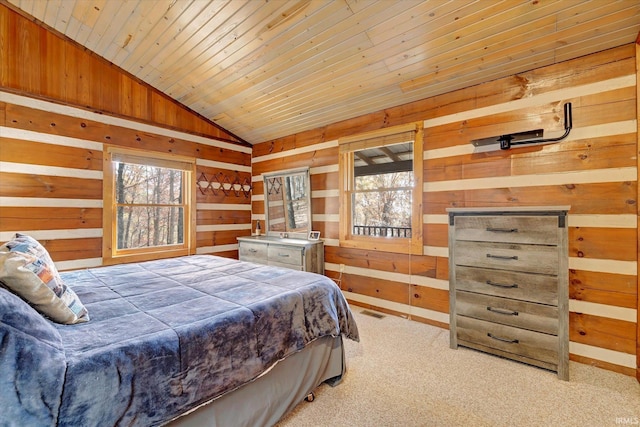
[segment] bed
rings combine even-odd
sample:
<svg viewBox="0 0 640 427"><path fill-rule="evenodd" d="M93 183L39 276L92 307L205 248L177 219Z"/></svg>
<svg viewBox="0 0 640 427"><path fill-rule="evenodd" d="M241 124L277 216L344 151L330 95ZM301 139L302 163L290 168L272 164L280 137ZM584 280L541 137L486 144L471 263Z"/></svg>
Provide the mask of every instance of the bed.
<svg viewBox="0 0 640 427"><path fill-rule="evenodd" d="M358 341L358 330L346 300L334 282L322 275L266 266L209 255L199 255L60 273L59 278L77 301L72 303L76 316L69 325L56 322L35 310L37 303L29 304L9 286L0 249L0 280L6 285L0 288L0 405L3 409L0 419L1 425L44 426L272 425L324 380L337 385L345 371L343 337Z"/></svg>

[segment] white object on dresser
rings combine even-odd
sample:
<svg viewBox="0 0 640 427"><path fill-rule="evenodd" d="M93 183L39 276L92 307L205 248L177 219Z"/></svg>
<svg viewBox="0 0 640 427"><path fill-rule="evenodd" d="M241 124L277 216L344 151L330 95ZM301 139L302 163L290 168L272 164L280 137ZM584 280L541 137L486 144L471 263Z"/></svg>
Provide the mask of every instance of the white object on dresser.
<svg viewBox="0 0 640 427"><path fill-rule="evenodd" d="M492 208L457 208L447 209L449 216L450 341L451 349L461 345L555 371L562 380L569 380L567 215L569 206L554 207Z"/></svg>
<svg viewBox="0 0 640 427"><path fill-rule="evenodd" d="M284 238L280 238L273 236L256 236L252 237L239 237L239 260L246 261L269 265L289 268L297 270L324 274L324 249L322 240L316 240L312 241L303 239Z"/></svg>

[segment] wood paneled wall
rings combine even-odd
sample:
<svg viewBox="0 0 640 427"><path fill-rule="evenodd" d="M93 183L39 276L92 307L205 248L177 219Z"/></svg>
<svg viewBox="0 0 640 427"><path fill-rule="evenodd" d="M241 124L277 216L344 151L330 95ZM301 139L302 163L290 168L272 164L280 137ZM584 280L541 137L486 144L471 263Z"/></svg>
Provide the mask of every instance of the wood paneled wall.
<svg viewBox="0 0 640 427"><path fill-rule="evenodd" d="M236 236L250 234L250 220L265 220L261 173L303 166L311 166L314 229L323 232L327 276L337 277L343 265L342 288L352 302L444 327L448 327L447 207L547 205L572 205L569 215L570 336L572 360L638 376L638 291L637 278L638 168L637 56L634 44L326 126L254 146L252 161L250 148L223 142L237 139L97 57L27 20L0 4L0 241L7 241L15 231L26 232L43 241L62 270L101 265L102 219L102 176L101 153L104 143L196 156L198 173L210 178L219 173L242 180L252 177L254 189L251 200L241 196L197 192L197 252L237 256ZM338 240L338 137L416 121L424 121L424 256L413 256L340 248ZM474 150L469 140L542 127L552 137L562 132L562 106L572 101L574 129L568 139L558 144L509 150Z"/></svg>
<svg viewBox="0 0 640 427"><path fill-rule="evenodd" d="M0 48L0 85L3 89L23 93L90 110L214 138L219 140L236 142L240 139L221 128L76 43L25 18L6 6L0 4L0 26L2 30Z"/></svg>
<svg viewBox="0 0 640 427"><path fill-rule="evenodd" d="M638 292L637 288L638 224L638 133L636 47L632 44L581 58L360 117L254 146L253 161L254 196L252 206L253 220L263 220L264 210L260 181L262 173L299 166L311 166L314 229L320 230L326 243L326 274L336 278L344 269L341 285L351 302L448 328L448 288L447 207L569 205L570 359L635 376L638 366ZM338 137L415 121L424 121L424 256L414 256L341 248L338 239ZM573 105L573 130L568 138L557 144L518 147L504 152L493 146L475 149L470 140L541 128L549 138L563 134L563 104L569 101Z"/></svg>
<svg viewBox="0 0 640 427"><path fill-rule="evenodd" d="M102 265L102 169L102 151L105 144L190 156L196 159L197 178L208 179L225 176L232 181L251 181L251 148L235 143L234 137L127 75L98 57L42 28L0 4L0 243L9 240L15 232L25 232L42 241L61 270ZM197 188L197 253L213 253L237 258L237 237L250 234L251 200L243 194L203 191Z"/></svg>

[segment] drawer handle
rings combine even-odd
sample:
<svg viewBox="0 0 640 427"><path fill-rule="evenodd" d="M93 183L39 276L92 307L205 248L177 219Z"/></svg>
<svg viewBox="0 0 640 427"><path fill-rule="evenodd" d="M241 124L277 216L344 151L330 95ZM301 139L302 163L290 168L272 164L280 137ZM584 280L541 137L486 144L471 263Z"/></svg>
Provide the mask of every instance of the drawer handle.
<svg viewBox="0 0 640 427"><path fill-rule="evenodd" d="M498 255L486 254L487 258L491 258L505 260L518 260L518 256L506 256Z"/></svg>
<svg viewBox="0 0 640 427"><path fill-rule="evenodd" d="M486 231L492 232L509 233L514 233L518 232L518 229L516 228L498 228L488 227L487 226Z"/></svg>
<svg viewBox="0 0 640 427"><path fill-rule="evenodd" d="M486 306L487 310L498 314L509 315L514 316L518 316L519 313L517 311L503 310L505 309L495 308L490 306Z"/></svg>
<svg viewBox="0 0 640 427"><path fill-rule="evenodd" d="M516 339L509 339L496 336L492 335L491 333L487 333L487 336L493 339L503 342L513 344L518 344L520 340Z"/></svg>
<svg viewBox="0 0 640 427"><path fill-rule="evenodd" d="M287 254L279 253L278 254L279 257L287 258L291 255Z"/></svg>
<svg viewBox="0 0 640 427"><path fill-rule="evenodd" d="M255 249L249 249L249 252L253 253L257 253L258 251Z"/></svg>
<svg viewBox="0 0 640 427"><path fill-rule="evenodd" d="M517 288L519 287L518 284L503 284L490 281L492 280L488 280L487 279L486 284L493 286L504 288Z"/></svg>

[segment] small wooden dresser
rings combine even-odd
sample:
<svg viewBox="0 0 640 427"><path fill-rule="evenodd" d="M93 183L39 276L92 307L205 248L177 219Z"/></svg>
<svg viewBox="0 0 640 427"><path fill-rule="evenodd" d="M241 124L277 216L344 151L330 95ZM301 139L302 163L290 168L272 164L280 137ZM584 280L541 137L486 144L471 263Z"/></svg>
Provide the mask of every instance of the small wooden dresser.
<svg viewBox="0 0 640 427"><path fill-rule="evenodd" d="M257 236L253 237L239 237L239 260L246 261L269 265L284 267L298 270L324 274L324 251L323 242L319 240L312 240L285 238L281 238L266 236Z"/></svg>
<svg viewBox="0 0 640 427"><path fill-rule="evenodd" d="M461 345L555 371L560 379L569 380L568 344L568 293L567 206L499 209L489 208L471 208L447 209L449 216L450 341L451 349Z"/></svg>

